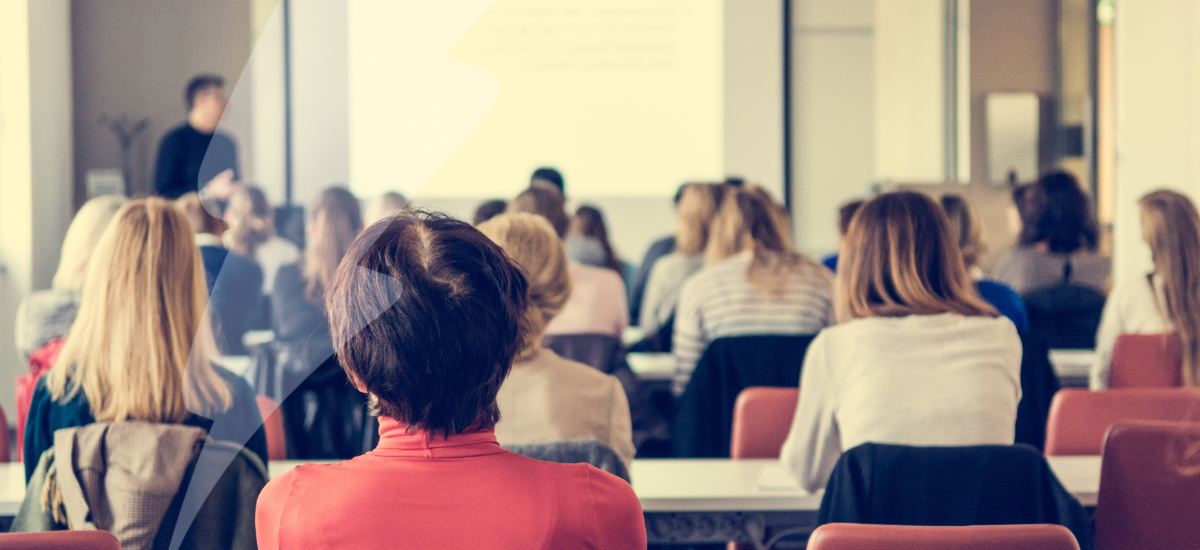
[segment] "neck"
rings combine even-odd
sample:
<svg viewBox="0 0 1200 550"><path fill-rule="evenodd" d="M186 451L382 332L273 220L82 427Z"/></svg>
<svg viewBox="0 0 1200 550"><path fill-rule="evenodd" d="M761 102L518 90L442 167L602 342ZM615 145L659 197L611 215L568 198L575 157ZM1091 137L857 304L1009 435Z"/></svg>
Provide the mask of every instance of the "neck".
<svg viewBox="0 0 1200 550"><path fill-rule="evenodd" d="M216 128L216 123L205 120L202 116L195 112L189 113L187 121L190 126L201 133L208 134L215 132Z"/></svg>

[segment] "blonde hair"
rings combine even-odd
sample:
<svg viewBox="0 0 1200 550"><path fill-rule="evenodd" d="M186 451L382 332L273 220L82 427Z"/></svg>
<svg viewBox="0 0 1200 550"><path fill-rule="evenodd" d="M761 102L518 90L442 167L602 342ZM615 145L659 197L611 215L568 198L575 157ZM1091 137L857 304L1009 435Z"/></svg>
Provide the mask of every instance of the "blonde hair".
<svg viewBox="0 0 1200 550"><path fill-rule="evenodd" d="M165 199L149 198L130 202L120 210L97 244L96 261L88 269L78 314L55 365L46 374L47 387L55 400L83 392L97 421L138 421L179 423L191 412L205 415L230 409L232 401L231 391L209 363L217 354L205 307L207 296L201 257L186 217Z"/></svg>
<svg viewBox="0 0 1200 550"><path fill-rule="evenodd" d="M364 226L370 226L379 221L389 217L406 208L408 201L403 195L397 192L387 192L370 201L364 214Z"/></svg>
<svg viewBox="0 0 1200 550"><path fill-rule="evenodd" d="M477 229L503 249L508 256L523 269L528 280L531 306L527 314L528 329L518 359L526 359L540 348L540 342L547 325L559 313L569 297L572 288L564 245L548 221L540 216L528 213L501 214L480 224Z"/></svg>
<svg viewBox="0 0 1200 550"><path fill-rule="evenodd" d="M226 212L226 218L230 224L238 226L231 234L230 251L252 259L258 248L275 234L273 223L274 217L264 193L259 188L251 186L243 186L236 191L230 199Z"/></svg>
<svg viewBox="0 0 1200 550"><path fill-rule="evenodd" d="M747 250L751 250L752 260L747 273L747 280L766 294L776 296L782 293L789 279L800 270L809 269L828 278L827 273L813 260L796 252L791 245L786 215L773 201L766 191L756 186L735 187L726 193L716 217L713 222L705 253L705 265L711 265Z"/></svg>
<svg viewBox="0 0 1200 550"><path fill-rule="evenodd" d="M114 195L107 195L94 198L86 202L75 215L67 231L62 245L59 264L52 281L53 288L78 292L82 290L89 261L100 238L118 211L128 200L124 196Z"/></svg>
<svg viewBox="0 0 1200 550"><path fill-rule="evenodd" d="M725 188L723 183L692 183L685 186L681 193L676 212L677 225L676 234L676 252L689 255L704 251L709 239L711 226L721 204Z"/></svg>
<svg viewBox="0 0 1200 550"><path fill-rule="evenodd" d="M896 317L914 314L934 314L950 312L970 316L998 316L996 310L980 298L962 260L961 252L952 238L945 212L930 198L918 192L895 192L881 195L863 205L853 217L839 261L836 307L840 321L868 317Z"/></svg>
<svg viewBox="0 0 1200 550"><path fill-rule="evenodd" d="M306 301L323 308L324 291L349 247L363 227L359 204L358 200L348 190L338 187L332 187L323 191L314 202L312 208L312 237L305 252L303 274L306 281L305 295Z"/></svg>
<svg viewBox="0 0 1200 550"><path fill-rule="evenodd" d="M1200 264L1200 216L1192 202L1184 195L1170 191L1160 190L1149 193L1139 200L1142 218L1143 235L1151 250L1156 274L1162 279L1166 310L1164 314L1175 326L1182 344L1182 379L1185 386L1200 386L1200 273L1196 269Z"/></svg>
<svg viewBox="0 0 1200 550"><path fill-rule="evenodd" d="M979 221L980 216L974 206L964 198L957 195L949 194L941 197L940 203L947 216L948 222L952 237L958 244L965 266L969 269L977 266L982 255L986 253L987 247L983 237L982 227Z"/></svg>
<svg viewBox="0 0 1200 550"><path fill-rule="evenodd" d="M217 209L216 205L207 204L197 192L190 192L179 197L176 201L176 205L185 215L194 233L199 234L205 233L218 234L221 230L222 220L218 219L211 213L210 208Z"/></svg>

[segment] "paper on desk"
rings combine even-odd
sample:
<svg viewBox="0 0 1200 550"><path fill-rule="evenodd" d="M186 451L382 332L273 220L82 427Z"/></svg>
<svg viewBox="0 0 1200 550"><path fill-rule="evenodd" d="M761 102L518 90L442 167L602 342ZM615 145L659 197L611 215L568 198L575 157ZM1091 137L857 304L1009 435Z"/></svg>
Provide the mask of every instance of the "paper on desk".
<svg viewBox="0 0 1200 550"><path fill-rule="evenodd" d="M791 472L787 470L781 462L774 462L763 467L759 474L756 484L757 488L763 490L801 490L798 483L793 476Z"/></svg>

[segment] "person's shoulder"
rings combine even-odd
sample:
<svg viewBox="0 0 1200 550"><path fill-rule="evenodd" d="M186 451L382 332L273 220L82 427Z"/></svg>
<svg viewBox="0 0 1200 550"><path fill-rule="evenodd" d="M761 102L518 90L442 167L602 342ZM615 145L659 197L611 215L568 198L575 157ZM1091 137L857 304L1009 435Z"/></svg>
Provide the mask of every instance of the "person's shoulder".
<svg viewBox="0 0 1200 550"><path fill-rule="evenodd" d="M615 378L583 363L564 358L547 348L543 348L529 361L531 366L551 373L561 377L589 384L600 384L616 380Z"/></svg>
<svg viewBox="0 0 1200 550"><path fill-rule="evenodd" d="M164 133L161 141L164 143L172 142L173 143L189 139L191 135L196 133L195 130L190 127L187 122L182 122L166 130Z"/></svg>
<svg viewBox="0 0 1200 550"><path fill-rule="evenodd" d="M1011 287L1006 284L996 281L984 279L976 282L977 288L981 296L990 302L994 299L1000 299L1009 302L1021 302L1019 294Z"/></svg>

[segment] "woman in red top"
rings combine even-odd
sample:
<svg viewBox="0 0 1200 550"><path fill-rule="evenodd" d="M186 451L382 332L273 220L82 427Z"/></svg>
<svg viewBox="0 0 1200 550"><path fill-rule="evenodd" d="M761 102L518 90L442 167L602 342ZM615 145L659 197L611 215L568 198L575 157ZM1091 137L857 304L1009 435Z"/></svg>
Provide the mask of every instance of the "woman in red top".
<svg viewBox="0 0 1200 550"><path fill-rule="evenodd" d="M402 213L369 227L352 245L326 293L326 307L338 356L351 381L370 396L373 410L380 415L380 441L374 452L337 464L300 466L268 483L257 502L257 532L259 549L328 548L332 549L433 548L555 549L560 548L645 549L646 536L640 504L627 482L587 465L545 463L510 453L499 447L492 429L500 415L494 399L524 339L526 310L532 306L523 274L496 245L468 224L435 214Z"/></svg>

